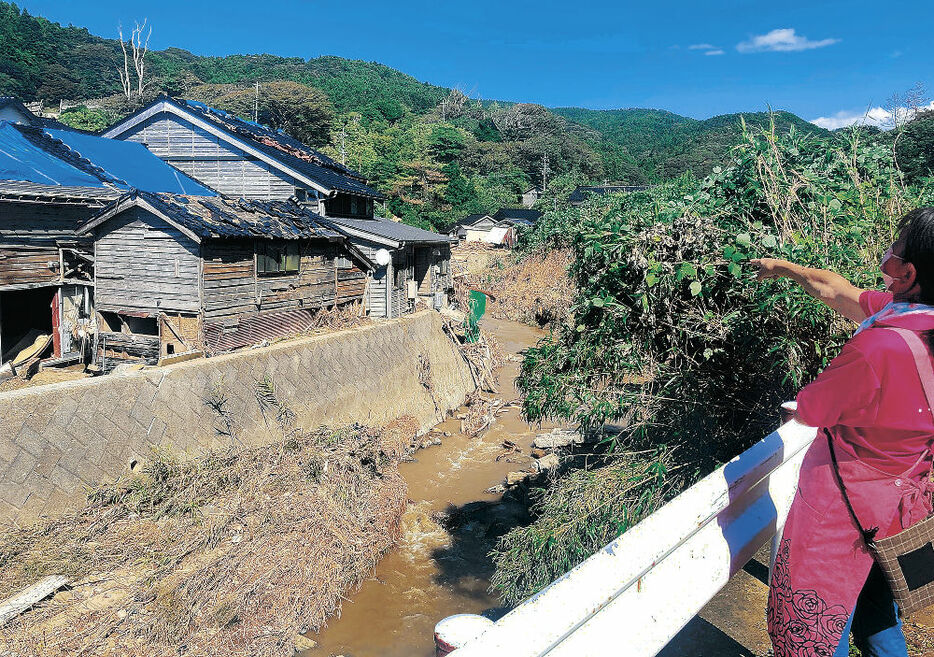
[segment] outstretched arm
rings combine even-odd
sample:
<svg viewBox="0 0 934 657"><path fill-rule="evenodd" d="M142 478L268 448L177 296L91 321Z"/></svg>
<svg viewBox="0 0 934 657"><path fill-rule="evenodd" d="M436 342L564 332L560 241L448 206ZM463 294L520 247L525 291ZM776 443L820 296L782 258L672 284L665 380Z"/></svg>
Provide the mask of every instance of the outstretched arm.
<svg viewBox="0 0 934 657"><path fill-rule="evenodd" d="M843 277L831 271L804 267L785 260L763 258L750 260L750 263L758 267L757 280L786 277L798 282L808 294L826 303L829 307L855 322L861 322L866 316L858 301L863 290L853 285Z"/></svg>

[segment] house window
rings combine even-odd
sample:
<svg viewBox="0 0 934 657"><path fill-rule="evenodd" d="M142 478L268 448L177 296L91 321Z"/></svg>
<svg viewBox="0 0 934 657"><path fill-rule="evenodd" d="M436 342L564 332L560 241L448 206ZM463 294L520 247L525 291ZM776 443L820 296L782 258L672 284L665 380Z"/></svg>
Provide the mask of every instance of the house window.
<svg viewBox="0 0 934 657"><path fill-rule="evenodd" d="M298 203L305 203L307 200L307 190L303 188L295 188L295 192L294 194L295 198Z"/></svg>
<svg viewBox="0 0 934 657"><path fill-rule="evenodd" d="M297 273L300 268L300 248L297 242L276 243L272 242L259 242L257 248L257 273L261 275L276 275Z"/></svg>
<svg viewBox="0 0 934 657"><path fill-rule="evenodd" d="M353 268L353 262L349 258L341 256L336 257L336 265L338 269L349 269Z"/></svg>

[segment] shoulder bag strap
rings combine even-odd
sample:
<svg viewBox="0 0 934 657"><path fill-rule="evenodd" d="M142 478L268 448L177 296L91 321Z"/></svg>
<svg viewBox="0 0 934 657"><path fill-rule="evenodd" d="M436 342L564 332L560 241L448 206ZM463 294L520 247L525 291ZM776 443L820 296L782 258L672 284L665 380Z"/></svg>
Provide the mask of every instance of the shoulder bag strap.
<svg viewBox="0 0 934 657"><path fill-rule="evenodd" d="M824 428L828 443L834 472L837 482L841 490L847 508L853 520L859 529L865 542L869 547L873 547L875 537L879 530L879 527L868 529L864 528L851 504L845 485L840 474L832 436L828 429Z"/></svg>
<svg viewBox="0 0 934 657"><path fill-rule="evenodd" d="M931 358L928 350L916 332L902 328L886 327L886 329L898 334L906 343L912 354L930 410L934 413L934 368L931 363Z"/></svg>
<svg viewBox="0 0 934 657"><path fill-rule="evenodd" d="M886 329L894 332L902 338L911 351L927 402L930 412L934 413L934 371L928 350L915 332L908 329L891 327L885 327ZM835 476L843 494L844 500L852 518L860 530L867 545L872 546L879 527L865 529L859 520L851 504L844 484L840 474L832 436L827 428L824 428L828 443Z"/></svg>

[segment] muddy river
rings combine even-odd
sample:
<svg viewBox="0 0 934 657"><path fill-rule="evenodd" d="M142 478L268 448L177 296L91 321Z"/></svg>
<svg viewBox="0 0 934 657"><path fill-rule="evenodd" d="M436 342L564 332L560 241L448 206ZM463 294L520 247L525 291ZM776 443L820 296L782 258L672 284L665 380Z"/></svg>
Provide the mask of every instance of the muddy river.
<svg viewBox="0 0 934 657"><path fill-rule="evenodd" d="M493 564L487 556L498 536L525 518L525 507L517 501L503 500L502 495L484 492L502 481L508 471L527 469L531 462L530 447L536 434L552 427L531 428L522 421L515 404L503 412L489 430L477 439L459 433L460 421L453 417L438 426L436 430L450 432L440 445L415 452L416 461L401 464L400 469L408 484L410 503L403 518L403 534L397 547L385 556L363 587L344 602L341 616L333 619L321 633L308 635L320 644L307 655L342 655L349 657L433 657L433 627L443 617L459 613L500 613L497 598L487 592ZM487 319L482 324L509 354L517 354L537 341L544 333L516 322ZM499 371L500 397L509 402L519 398L513 384L520 364L513 358ZM438 512L451 511L456 520L449 531L435 520ZM502 447L507 439L521 448L521 453L510 453Z"/></svg>

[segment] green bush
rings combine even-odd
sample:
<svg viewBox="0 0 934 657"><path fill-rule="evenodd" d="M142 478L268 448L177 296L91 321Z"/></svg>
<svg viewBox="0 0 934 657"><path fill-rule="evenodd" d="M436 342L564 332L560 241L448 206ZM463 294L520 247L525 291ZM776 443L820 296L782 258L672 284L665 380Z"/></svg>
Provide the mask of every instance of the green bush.
<svg viewBox="0 0 934 657"><path fill-rule="evenodd" d="M878 287L878 259L892 238L895 219L931 195L931 189L904 188L887 147L860 143L858 135L821 138L791 132L778 137L773 130L745 132L743 143L733 151L731 164L702 181L685 176L648 191L592 199L579 210L550 213L527 238L526 248L571 243L575 258L570 270L579 291L570 320L525 354L518 384L524 394L524 413L530 421L553 419L594 427L613 421L624 428L609 446L620 454L665 446L678 450L681 485L690 483L759 440L777 425L777 408L828 363L854 327L788 281L755 282L750 257L779 257L812 266L834 269L862 287ZM533 561L556 511L544 509L532 527L505 536L497 555L497 586L510 600L512 591L530 592L511 564ZM619 518L599 517L588 530L604 539ZM565 557L549 556L567 569L586 555L569 551Z"/></svg>

